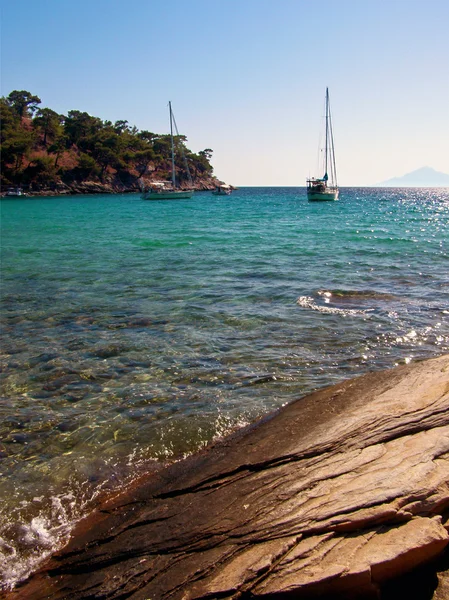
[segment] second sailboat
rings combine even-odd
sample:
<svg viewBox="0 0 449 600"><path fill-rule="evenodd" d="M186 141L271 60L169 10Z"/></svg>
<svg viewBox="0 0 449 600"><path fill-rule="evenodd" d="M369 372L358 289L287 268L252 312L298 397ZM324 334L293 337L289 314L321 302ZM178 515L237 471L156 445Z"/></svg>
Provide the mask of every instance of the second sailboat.
<svg viewBox="0 0 449 600"><path fill-rule="evenodd" d="M148 190L144 190L141 197L146 200L160 200L183 199L192 198L194 191L192 190L179 190L176 179L175 158L175 146L173 128L174 125L177 137L179 135L171 105L169 101L170 130L171 146L171 161L172 187L170 190L164 182L153 182ZM188 166L184 155L185 166L190 184L192 185L192 183Z"/></svg>
<svg viewBox="0 0 449 600"><path fill-rule="evenodd" d="M325 135L324 162L323 166L324 174L322 178L311 178L307 179L307 196L309 201L331 201L338 200L339 192L337 181L332 122L330 110L329 95L328 88L326 88L325 125Z"/></svg>

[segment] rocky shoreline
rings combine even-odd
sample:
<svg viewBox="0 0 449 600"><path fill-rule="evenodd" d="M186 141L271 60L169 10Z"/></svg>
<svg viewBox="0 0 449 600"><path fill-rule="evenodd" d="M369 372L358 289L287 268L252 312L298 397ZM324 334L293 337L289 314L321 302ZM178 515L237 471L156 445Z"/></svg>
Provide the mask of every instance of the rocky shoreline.
<svg viewBox="0 0 449 600"><path fill-rule="evenodd" d="M49 560L32 578L5 596L7 600L80 599L187 600L221 598L330 598L442 600L449 597L448 553L449 531L449 355L362 376L316 392L296 401L259 422L215 444L200 453L160 471L99 507L92 515L80 523L67 546Z"/></svg>
<svg viewBox="0 0 449 600"><path fill-rule="evenodd" d="M135 180L123 182L115 180L103 183L96 181L85 180L80 182L74 182L69 184L60 182L50 188L36 189L38 188L24 189L27 197L51 196L100 194L115 194L138 193L141 191L139 182ZM184 186L187 189L193 189L196 191L213 191L221 182L215 178L203 178L195 181L192 185ZM149 185L151 180L143 179L143 185ZM3 197L7 194L4 190L1 195Z"/></svg>

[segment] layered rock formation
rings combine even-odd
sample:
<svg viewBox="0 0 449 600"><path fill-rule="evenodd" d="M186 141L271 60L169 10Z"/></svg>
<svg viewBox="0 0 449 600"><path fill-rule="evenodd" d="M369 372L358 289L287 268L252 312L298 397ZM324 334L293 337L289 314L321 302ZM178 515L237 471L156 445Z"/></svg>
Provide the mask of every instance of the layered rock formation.
<svg viewBox="0 0 449 600"><path fill-rule="evenodd" d="M49 188L36 189L30 187L27 191L30 196L52 196L67 195L90 194L112 194L135 193L140 192L140 182L147 186L152 184L149 178L144 178L139 181L136 177L127 176L120 178L116 177L105 183L87 180L77 182L67 183L60 182ZM209 177L198 178L190 185L184 185L183 188L190 189L197 191L213 191L221 182L216 178L211 176Z"/></svg>
<svg viewBox="0 0 449 600"><path fill-rule="evenodd" d="M8 596L15 600L102 598L144 600L184 600L214 598L432 598L446 598L449 586L444 574L445 550L448 544L449 482L449 355L384 372L370 374L314 393L193 457L169 467L106 504L80 524L69 545L28 582Z"/></svg>

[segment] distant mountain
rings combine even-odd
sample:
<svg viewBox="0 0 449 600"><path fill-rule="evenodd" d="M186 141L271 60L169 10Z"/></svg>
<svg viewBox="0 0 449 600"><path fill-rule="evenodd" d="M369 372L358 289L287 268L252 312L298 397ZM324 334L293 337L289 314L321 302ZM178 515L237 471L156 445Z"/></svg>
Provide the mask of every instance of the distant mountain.
<svg viewBox="0 0 449 600"><path fill-rule="evenodd" d="M439 172L429 167L423 167L400 177L396 177L377 184L378 187L449 187L449 174Z"/></svg>

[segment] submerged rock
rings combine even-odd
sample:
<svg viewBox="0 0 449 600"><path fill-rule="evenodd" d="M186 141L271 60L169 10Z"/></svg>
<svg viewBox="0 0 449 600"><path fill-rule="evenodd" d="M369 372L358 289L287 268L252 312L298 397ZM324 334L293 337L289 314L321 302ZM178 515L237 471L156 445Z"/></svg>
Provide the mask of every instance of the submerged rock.
<svg viewBox="0 0 449 600"><path fill-rule="evenodd" d="M441 599L448 588L444 554L449 541L449 355L379 373L370 374L316 392L281 409L273 415L187 459L162 470L105 504L79 525L66 549L53 556L27 583L8 595L8 599L51 599L112 598L184 600L222 598L432 598ZM412 582L417 571L425 580L425 593Z"/></svg>

